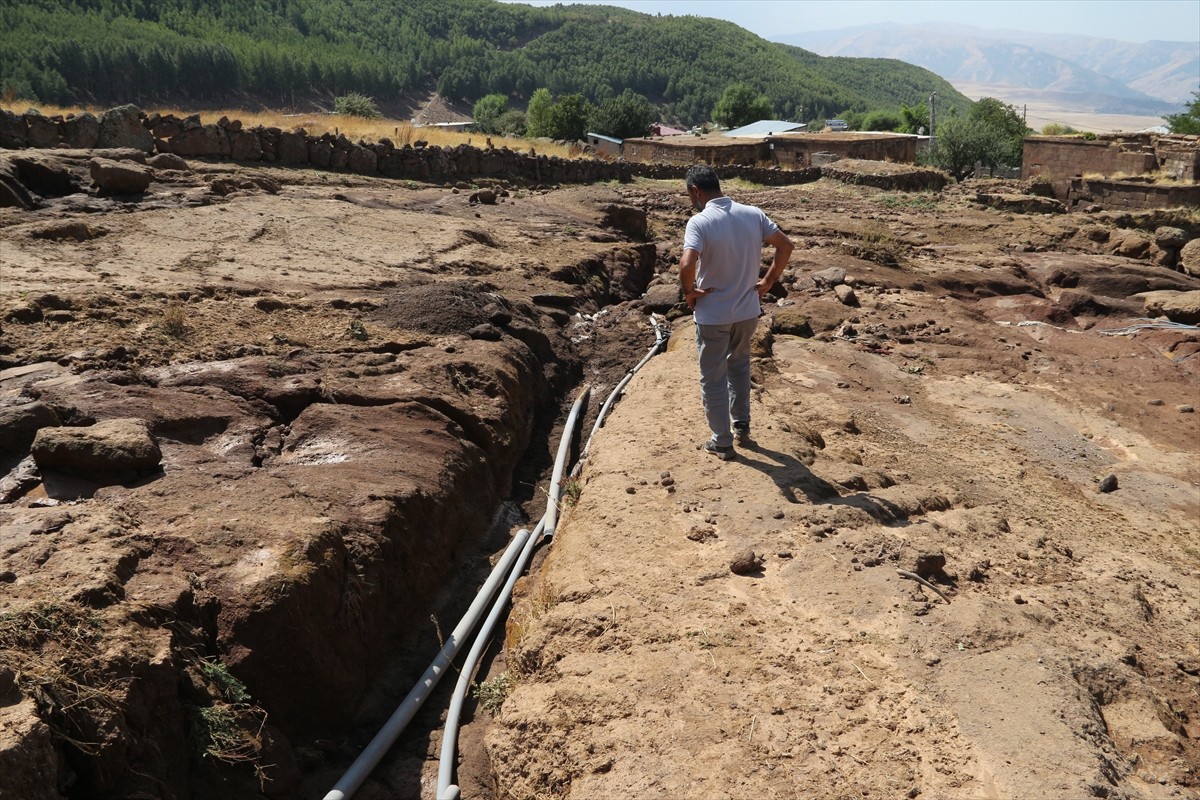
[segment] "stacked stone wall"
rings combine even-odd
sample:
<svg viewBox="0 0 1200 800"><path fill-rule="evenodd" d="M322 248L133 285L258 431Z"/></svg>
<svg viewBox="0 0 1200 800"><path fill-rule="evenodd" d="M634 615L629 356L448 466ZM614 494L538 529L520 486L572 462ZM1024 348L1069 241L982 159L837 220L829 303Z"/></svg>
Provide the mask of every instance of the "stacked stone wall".
<svg viewBox="0 0 1200 800"><path fill-rule="evenodd" d="M587 183L615 180L628 181L636 176L659 179L682 179L693 160L674 164L594 159L568 159L499 148L426 146L422 143L398 145L385 138L378 142L352 141L344 135L327 133L312 135L301 129L287 131L276 127L244 127L241 122L223 117L215 123L204 123L198 114L181 119L172 115L144 114L131 105L106 112L102 119L90 114L48 117L32 110L22 115L0 110L0 147L13 149L26 147L92 149L105 139L110 147L129 147L148 152L170 153L184 157L317 168L427 182L460 182L482 178L514 180L530 184ZM756 146L734 148L729 155L740 155L742 159L711 162L723 165L723 173L767 185L787 185L818 180L819 170L786 170L760 165Z"/></svg>
<svg viewBox="0 0 1200 800"><path fill-rule="evenodd" d="M1068 210L1095 205L1107 210L1116 209L1133 211L1157 208L1176 208L1182 206L1200 206L1200 185L1164 185L1133 181L1112 181L1077 178L1069 182L1066 203Z"/></svg>
<svg viewBox="0 0 1200 800"><path fill-rule="evenodd" d="M1200 173L1200 137L1144 133L1140 134L1112 134L1089 140L1072 137L1027 137L1024 142L1021 179L1043 178L1050 181L1057 199L1066 201L1074 181L1095 174L1115 180L1158 173L1176 180L1196 182Z"/></svg>

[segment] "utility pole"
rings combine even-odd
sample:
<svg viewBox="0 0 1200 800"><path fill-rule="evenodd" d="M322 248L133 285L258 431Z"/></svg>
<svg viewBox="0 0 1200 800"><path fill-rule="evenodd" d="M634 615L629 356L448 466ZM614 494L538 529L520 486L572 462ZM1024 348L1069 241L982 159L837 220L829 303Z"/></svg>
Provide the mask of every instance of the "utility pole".
<svg viewBox="0 0 1200 800"><path fill-rule="evenodd" d="M936 100L937 94L936 91L931 94L929 99L930 117L930 144L933 145L935 134L935 130Z"/></svg>

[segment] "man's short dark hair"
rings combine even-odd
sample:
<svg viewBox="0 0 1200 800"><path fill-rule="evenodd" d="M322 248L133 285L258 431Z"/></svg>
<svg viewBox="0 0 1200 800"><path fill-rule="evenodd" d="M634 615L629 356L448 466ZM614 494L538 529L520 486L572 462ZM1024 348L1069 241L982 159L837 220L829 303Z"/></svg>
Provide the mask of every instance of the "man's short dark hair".
<svg viewBox="0 0 1200 800"><path fill-rule="evenodd" d="M685 177L686 184L689 188L694 186L709 194L721 192L718 177L714 169L707 165L698 165L689 169Z"/></svg>

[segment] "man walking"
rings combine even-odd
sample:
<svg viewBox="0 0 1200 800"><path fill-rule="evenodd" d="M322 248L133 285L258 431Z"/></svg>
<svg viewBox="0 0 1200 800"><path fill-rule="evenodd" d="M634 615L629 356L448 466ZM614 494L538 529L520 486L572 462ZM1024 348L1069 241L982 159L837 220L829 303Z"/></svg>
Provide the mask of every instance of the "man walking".
<svg viewBox="0 0 1200 800"><path fill-rule="evenodd" d="M686 302L695 314L702 399L711 436L704 449L722 460L734 459L734 432L740 444L750 441L750 345L761 311L761 299L781 276L794 247L790 239L759 208L734 202L722 194L717 174L710 166L691 167L685 178L689 197L697 212L687 223L679 275ZM775 247L773 264L764 277L758 278L763 244Z"/></svg>

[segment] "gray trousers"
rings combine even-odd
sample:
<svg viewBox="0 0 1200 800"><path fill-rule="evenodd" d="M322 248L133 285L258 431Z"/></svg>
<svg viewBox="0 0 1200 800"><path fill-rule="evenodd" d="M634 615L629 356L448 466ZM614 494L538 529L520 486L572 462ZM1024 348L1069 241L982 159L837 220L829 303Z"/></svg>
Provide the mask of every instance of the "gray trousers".
<svg viewBox="0 0 1200 800"><path fill-rule="evenodd" d="M756 318L725 325L696 325L702 401L708 425L718 446L729 446L733 444L731 421L750 423L750 346L758 322Z"/></svg>

